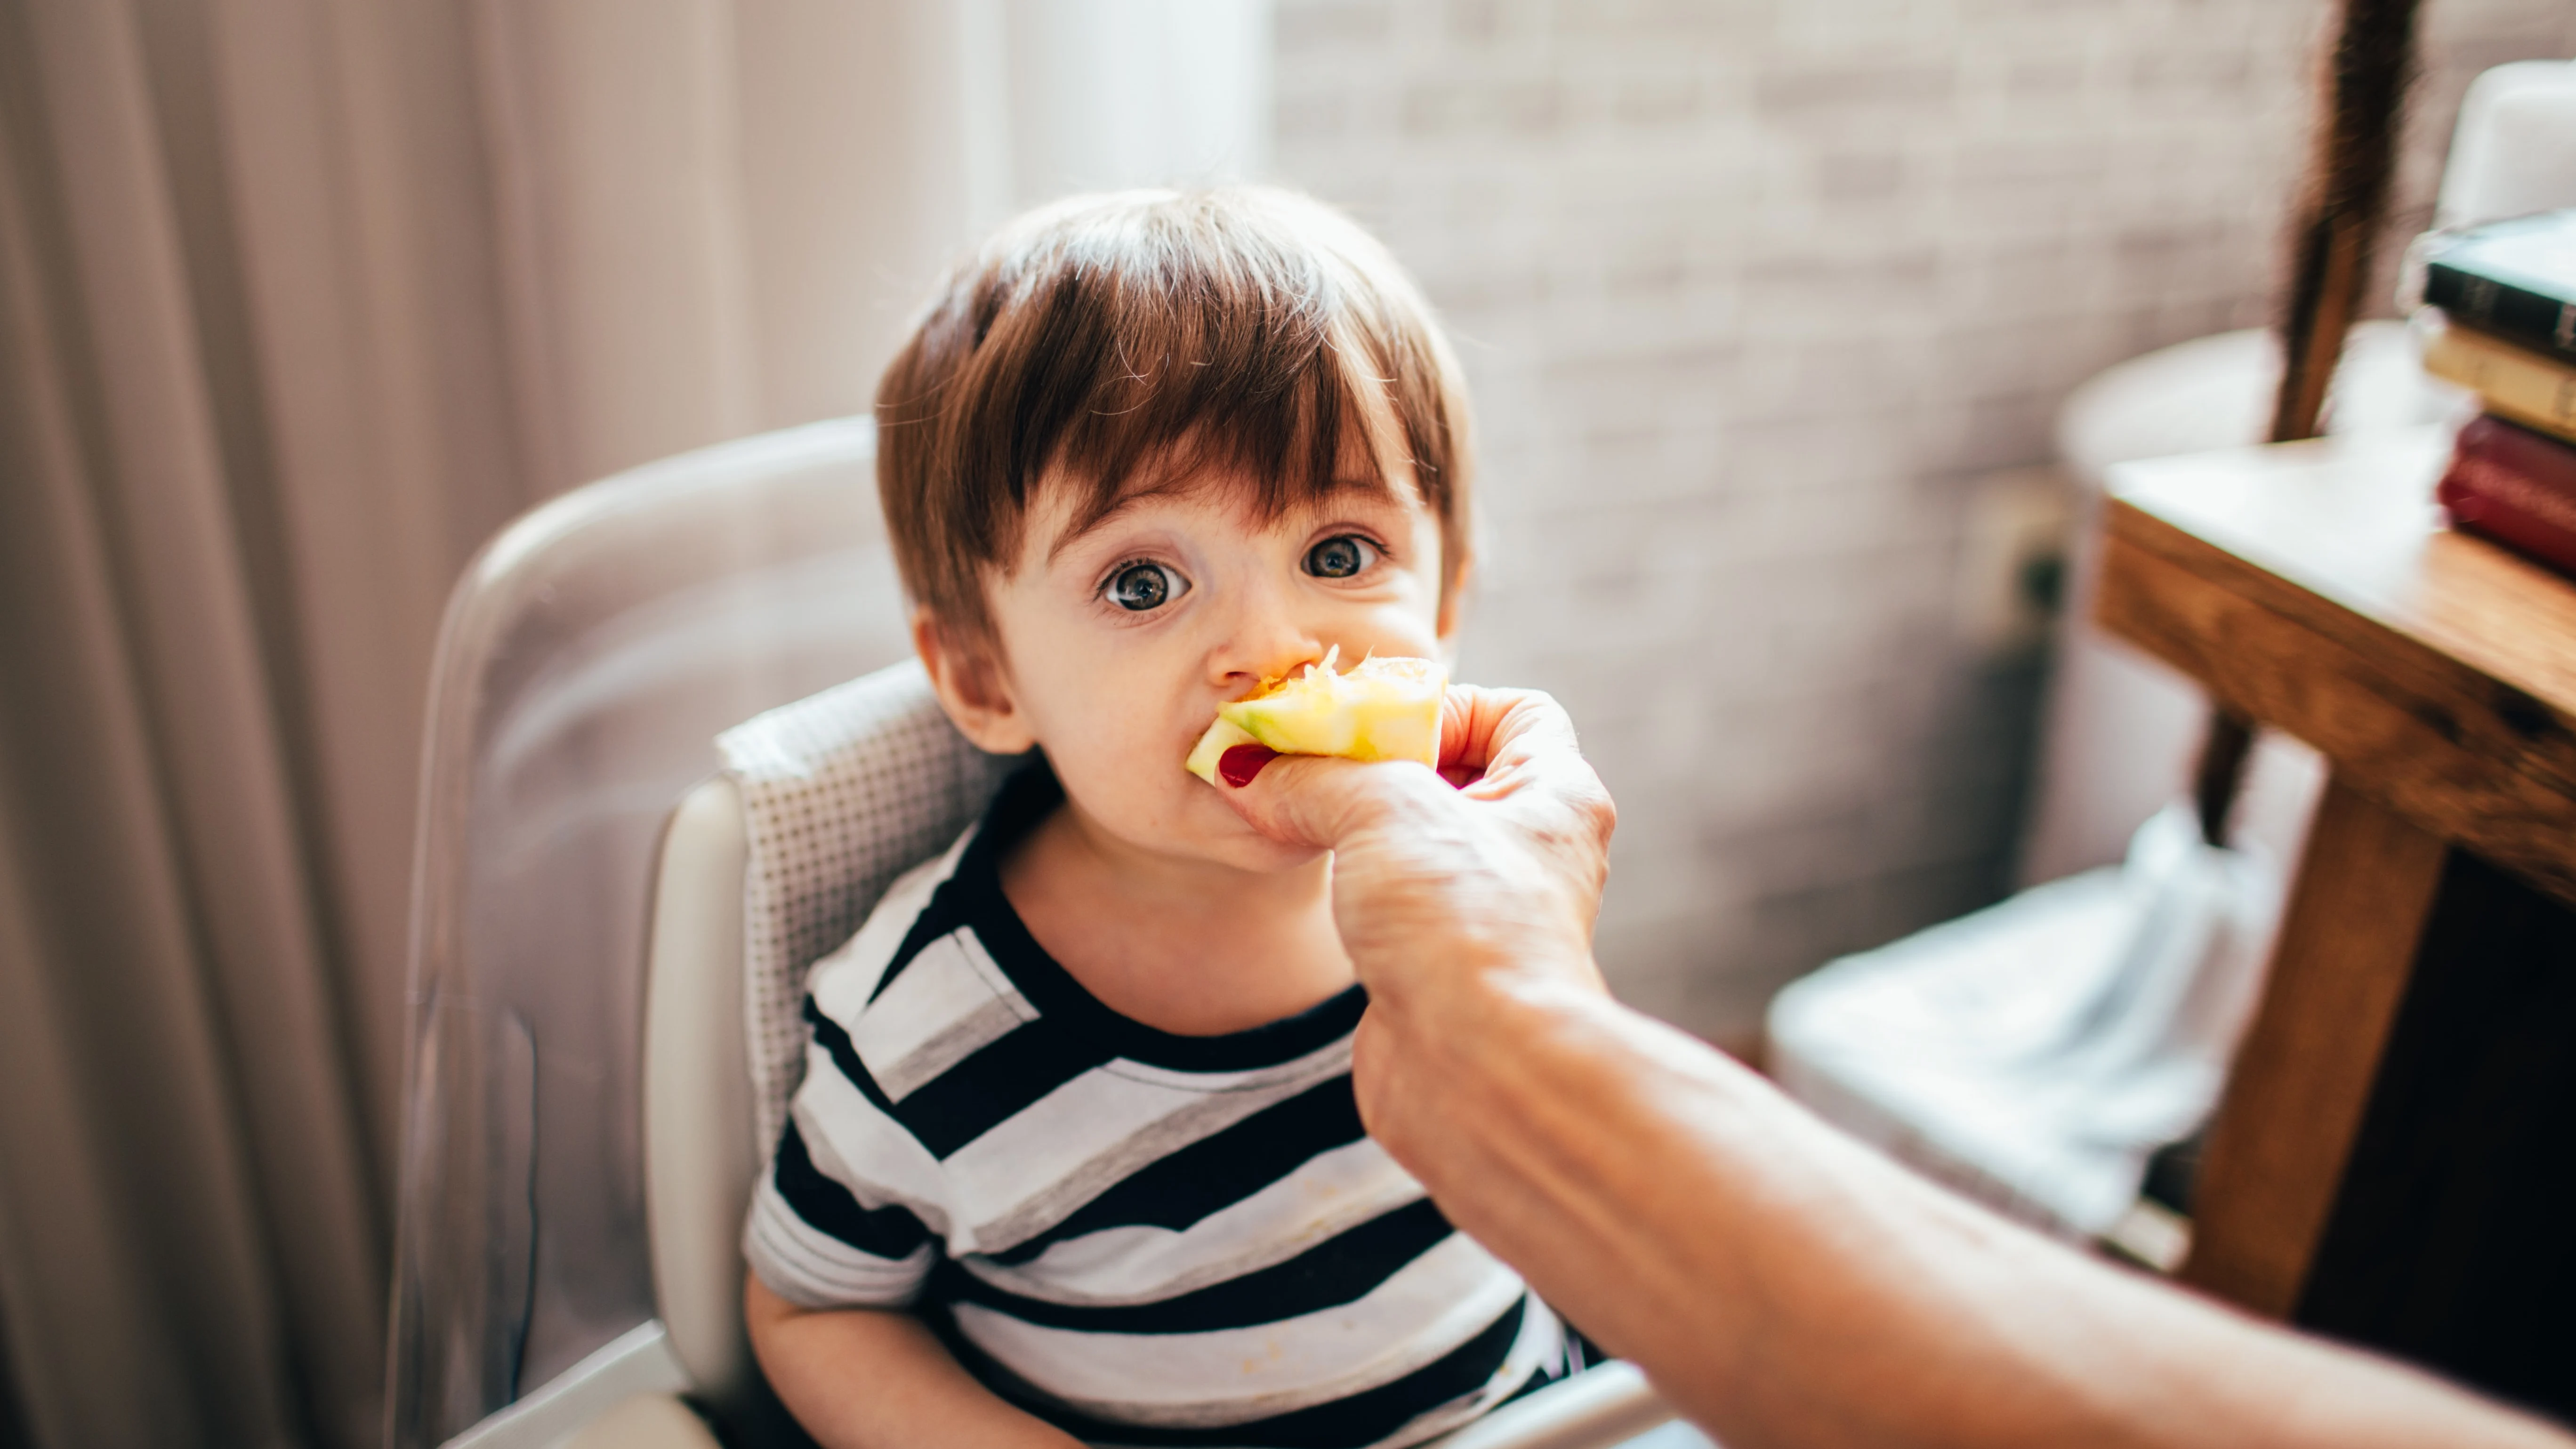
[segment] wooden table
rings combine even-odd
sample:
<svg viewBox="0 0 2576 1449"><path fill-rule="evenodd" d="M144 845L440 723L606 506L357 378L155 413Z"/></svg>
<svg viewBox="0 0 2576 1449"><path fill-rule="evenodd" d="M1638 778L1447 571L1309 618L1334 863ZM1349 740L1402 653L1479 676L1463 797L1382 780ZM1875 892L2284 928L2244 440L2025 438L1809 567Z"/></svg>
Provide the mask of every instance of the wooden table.
<svg viewBox="0 0 2576 1449"><path fill-rule="evenodd" d="M2104 627L2195 677L2220 704L2311 744L2332 769L2289 899L2261 1005L2243 1042L2202 1163L2185 1280L2254 1310L2409 1357L2564 1418L2576 1418L2576 586L2474 538L2442 530L2429 500L2449 435L2431 431L2250 449L2130 465L2114 471L2097 608Z"/></svg>

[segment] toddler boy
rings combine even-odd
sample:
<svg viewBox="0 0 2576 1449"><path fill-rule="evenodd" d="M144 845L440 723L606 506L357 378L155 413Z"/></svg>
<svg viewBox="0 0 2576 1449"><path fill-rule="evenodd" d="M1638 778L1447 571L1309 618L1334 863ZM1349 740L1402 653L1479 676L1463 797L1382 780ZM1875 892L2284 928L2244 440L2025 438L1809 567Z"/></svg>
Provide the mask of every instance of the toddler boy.
<svg viewBox="0 0 2576 1449"><path fill-rule="evenodd" d="M1333 211L1281 191L1083 197L1020 218L949 277L879 389L879 484L925 667L956 726L985 751L1029 755L975 830L894 886L859 933L810 975L808 1072L746 1225L750 1332L771 1383L824 1445L1406 1445L1440 1434L1581 1364L1580 1341L1505 1267L1457 1231L1362 1130L1348 1081L1352 1033L1365 1006L1329 912L1329 857L1257 836L1182 762L1221 704L1327 656L1439 656L1450 641L1466 562L1471 469L1459 372L1422 299L1382 248Z"/></svg>

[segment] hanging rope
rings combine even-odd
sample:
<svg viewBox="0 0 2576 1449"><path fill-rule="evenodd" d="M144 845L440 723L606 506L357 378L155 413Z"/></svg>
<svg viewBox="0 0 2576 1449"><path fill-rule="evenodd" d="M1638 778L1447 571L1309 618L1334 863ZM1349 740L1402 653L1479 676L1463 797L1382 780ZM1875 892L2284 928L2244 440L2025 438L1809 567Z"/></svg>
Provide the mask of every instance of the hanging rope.
<svg viewBox="0 0 2576 1449"><path fill-rule="evenodd" d="M2289 281L2279 322L2284 365L2268 437L2274 443L2318 437L2325 396L2369 277L2395 168L2405 94L2413 75L2417 0L2342 0L2337 32L2326 56L2315 155L2289 235ZM2253 722L2220 706L2213 711L2195 773L2193 794L2203 836L2213 845L2224 844L2226 818L2238 793L2253 734Z"/></svg>

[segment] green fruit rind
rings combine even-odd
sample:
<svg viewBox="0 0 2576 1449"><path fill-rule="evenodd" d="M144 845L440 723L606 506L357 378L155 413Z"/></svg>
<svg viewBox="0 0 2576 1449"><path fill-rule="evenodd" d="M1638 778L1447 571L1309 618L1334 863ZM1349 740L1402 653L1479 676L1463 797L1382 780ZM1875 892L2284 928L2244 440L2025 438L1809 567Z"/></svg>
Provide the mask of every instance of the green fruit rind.
<svg viewBox="0 0 2576 1449"><path fill-rule="evenodd" d="M1186 769L1211 785L1218 784L1216 772L1217 762L1226 750L1240 744L1258 742L1254 736L1220 717L1213 722L1194 747L1186 762Z"/></svg>

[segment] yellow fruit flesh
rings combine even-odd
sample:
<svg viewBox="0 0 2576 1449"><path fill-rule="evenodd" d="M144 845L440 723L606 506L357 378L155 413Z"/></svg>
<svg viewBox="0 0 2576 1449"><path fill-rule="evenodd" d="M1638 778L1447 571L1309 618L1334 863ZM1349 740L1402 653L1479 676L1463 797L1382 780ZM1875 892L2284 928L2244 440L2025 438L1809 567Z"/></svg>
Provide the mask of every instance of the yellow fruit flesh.
<svg viewBox="0 0 2576 1449"><path fill-rule="evenodd" d="M1337 649L1297 678L1268 681L1248 698L1220 706L1217 719L1194 747L1186 763L1191 772L1215 784L1217 762L1226 750L1242 743L1259 743L1281 753L1335 756L1363 760L1412 760L1436 767L1446 672L1434 660L1371 657L1347 672L1336 672Z"/></svg>

